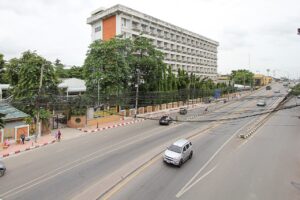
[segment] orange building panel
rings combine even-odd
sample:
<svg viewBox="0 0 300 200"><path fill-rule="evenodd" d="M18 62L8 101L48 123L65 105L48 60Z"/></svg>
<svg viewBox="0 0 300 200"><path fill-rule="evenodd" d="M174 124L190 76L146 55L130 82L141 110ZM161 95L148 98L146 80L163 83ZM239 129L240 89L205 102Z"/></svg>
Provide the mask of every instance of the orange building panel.
<svg viewBox="0 0 300 200"><path fill-rule="evenodd" d="M116 35L116 17L115 15L108 18L104 19L103 20L103 40L106 41L110 39L115 37Z"/></svg>

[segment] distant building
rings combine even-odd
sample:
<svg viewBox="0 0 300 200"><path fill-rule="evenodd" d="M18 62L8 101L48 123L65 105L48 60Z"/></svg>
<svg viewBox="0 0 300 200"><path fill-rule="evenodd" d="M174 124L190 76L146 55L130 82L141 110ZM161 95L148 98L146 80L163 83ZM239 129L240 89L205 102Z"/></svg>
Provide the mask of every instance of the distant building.
<svg viewBox="0 0 300 200"><path fill-rule="evenodd" d="M219 43L211 39L176 26L153 17L122 5L116 5L108 9L100 8L92 12L91 16L87 19L87 23L91 25L92 29L92 40L108 40L120 34L123 38L134 38L142 34L144 37L149 38L156 47L158 49L164 53L164 62L172 67L173 73L176 74L179 68L185 70L189 73L193 73L201 77L208 77L214 80L217 76L217 49Z"/></svg>
<svg viewBox="0 0 300 200"><path fill-rule="evenodd" d="M0 130L0 143L3 143L5 139L11 140L14 142L18 140L20 138L21 134L24 134L27 138L29 135L29 125L24 122L25 118L29 116L25 113L21 111L7 103L0 103L0 113L5 114L5 116L3 119L5 123L5 128Z"/></svg>
<svg viewBox="0 0 300 200"><path fill-rule="evenodd" d="M230 75L218 75L216 81L216 83L223 83L227 85L230 85L231 84Z"/></svg>
<svg viewBox="0 0 300 200"><path fill-rule="evenodd" d="M266 76L262 74L254 74L253 80L254 82L254 86L257 87L265 86L271 83L273 79L271 76Z"/></svg>
<svg viewBox="0 0 300 200"><path fill-rule="evenodd" d="M85 81L80 79L74 78L69 78L65 79L62 79L62 82L57 86L61 89L66 93L67 97L70 96L78 95L82 94L86 92L86 88Z"/></svg>
<svg viewBox="0 0 300 200"><path fill-rule="evenodd" d="M7 97L7 91L9 90L10 86L9 84L0 84L0 100L1 100L6 97Z"/></svg>

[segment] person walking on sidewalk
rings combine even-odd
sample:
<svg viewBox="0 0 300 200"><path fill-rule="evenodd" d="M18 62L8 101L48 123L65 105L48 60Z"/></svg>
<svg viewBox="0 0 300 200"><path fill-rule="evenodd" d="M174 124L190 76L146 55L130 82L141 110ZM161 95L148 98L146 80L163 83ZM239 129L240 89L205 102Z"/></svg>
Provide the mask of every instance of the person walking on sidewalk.
<svg viewBox="0 0 300 200"><path fill-rule="evenodd" d="M57 135L58 143L60 141L61 137L61 131L59 129Z"/></svg>
<svg viewBox="0 0 300 200"><path fill-rule="evenodd" d="M55 140L59 139L58 138L58 133L56 131L54 134Z"/></svg>
<svg viewBox="0 0 300 200"><path fill-rule="evenodd" d="M25 135L23 133L20 137L22 142L23 145L25 140Z"/></svg>

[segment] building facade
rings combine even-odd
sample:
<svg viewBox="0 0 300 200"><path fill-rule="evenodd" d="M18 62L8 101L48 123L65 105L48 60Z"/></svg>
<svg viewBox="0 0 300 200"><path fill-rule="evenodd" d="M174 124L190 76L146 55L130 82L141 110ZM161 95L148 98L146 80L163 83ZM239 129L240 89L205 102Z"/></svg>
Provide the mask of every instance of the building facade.
<svg viewBox="0 0 300 200"><path fill-rule="evenodd" d="M220 43L200 35L176 26L158 19L132 9L121 5L116 5L108 9L100 8L91 13L91 16L87 19L87 23L91 25L92 29L92 40L108 40L118 35L119 35L125 38L134 38L141 34L145 37L150 39L156 47L158 49L164 53L164 62L172 67L173 72L176 73L179 68L185 70L189 73L193 73L199 76L214 79L217 77L217 48Z"/></svg>

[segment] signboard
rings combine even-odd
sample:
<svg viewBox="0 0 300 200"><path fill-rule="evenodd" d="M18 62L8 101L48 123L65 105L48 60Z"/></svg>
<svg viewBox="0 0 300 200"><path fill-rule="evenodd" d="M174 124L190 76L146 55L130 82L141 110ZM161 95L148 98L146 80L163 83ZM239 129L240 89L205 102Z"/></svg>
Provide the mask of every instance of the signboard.
<svg viewBox="0 0 300 200"><path fill-rule="evenodd" d="M214 98L217 98L215 99L220 98L221 94L221 89L216 89L214 92Z"/></svg>

